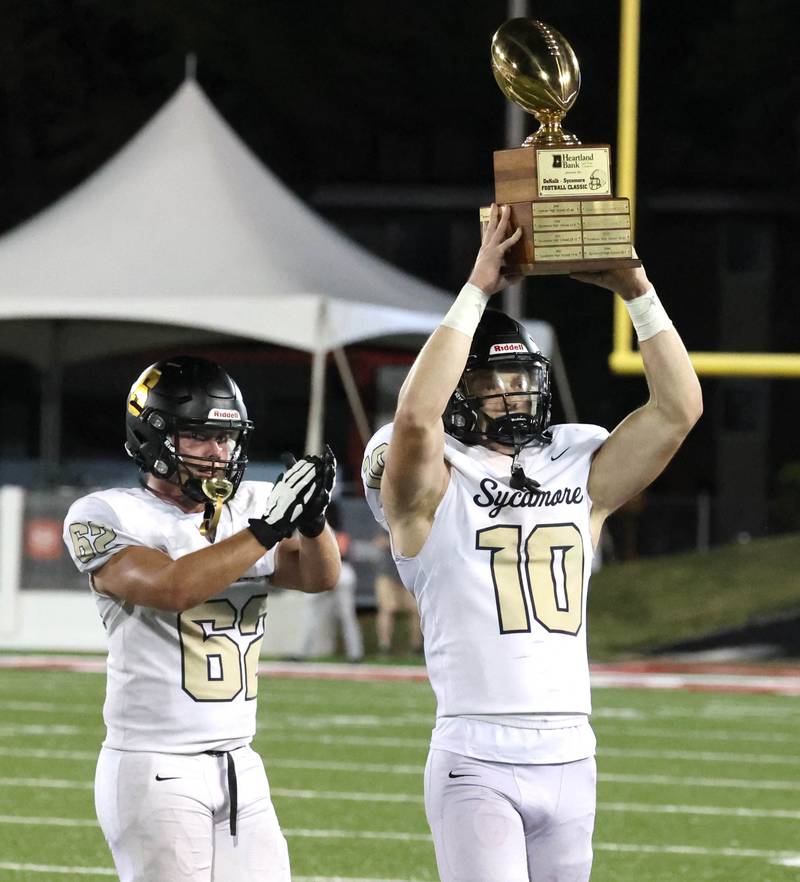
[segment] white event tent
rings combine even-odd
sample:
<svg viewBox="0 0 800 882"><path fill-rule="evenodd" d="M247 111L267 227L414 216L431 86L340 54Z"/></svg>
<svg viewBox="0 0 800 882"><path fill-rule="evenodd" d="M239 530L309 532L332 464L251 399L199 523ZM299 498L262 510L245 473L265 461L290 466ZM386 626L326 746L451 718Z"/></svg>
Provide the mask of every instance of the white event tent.
<svg viewBox="0 0 800 882"><path fill-rule="evenodd" d="M326 354L333 352L362 435L368 429L342 347L357 341L427 335L440 320L453 298L376 258L334 230L291 193L254 156L220 116L191 77L127 145L77 189L0 239L0 354L33 364L42 371L45 415L42 447L58 457L60 373L63 365L138 349L244 338L296 348L312 354L312 379L306 452L321 449ZM106 642L88 592L19 589L23 540L23 489L0 486L0 646L32 648L101 649ZM305 594L288 592L271 600L270 652L297 655ZM529 321L528 326L544 352L553 356L561 397L570 416L569 392L550 325Z"/></svg>
<svg viewBox="0 0 800 882"><path fill-rule="evenodd" d="M114 352L166 342L205 341L231 335L297 348L313 355L307 451L321 447L325 356L333 351L358 419L358 398L341 349L347 344L378 337L429 333L452 301L450 296L380 260L340 234L310 210L267 170L228 126L193 79L188 77L176 93L128 144L78 188L35 217L0 238L0 353L29 361L42 369ZM544 352L552 352L556 344L549 324L528 323Z"/></svg>

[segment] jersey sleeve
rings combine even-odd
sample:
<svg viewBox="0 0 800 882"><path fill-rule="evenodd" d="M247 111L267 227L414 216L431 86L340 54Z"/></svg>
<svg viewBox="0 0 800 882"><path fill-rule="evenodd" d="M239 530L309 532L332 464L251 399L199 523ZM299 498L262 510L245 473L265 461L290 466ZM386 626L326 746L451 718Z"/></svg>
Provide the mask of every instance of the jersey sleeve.
<svg viewBox="0 0 800 882"><path fill-rule="evenodd" d="M609 431L602 427L594 425L584 424L580 424L574 428L577 430L577 446L587 455L592 456L605 442L609 436Z"/></svg>
<svg viewBox="0 0 800 882"><path fill-rule="evenodd" d="M97 570L115 554L129 546L142 546L146 544L142 539L127 529L117 511L106 500L90 495L77 500L69 510L64 523L63 539L70 555L78 570L85 573L91 573Z"/></svg>
<svg viewBox="0 0 800 882"><path fill-rule="evenodd" d="M370 440L365 448L361 472L362 482L366 500L377 523L388 532L388 527L380 496L382 478L385 466L385 456L392 434L392 424L387 424L377 431Z"/></svg>
<svg viewBox="0 0 800 882"><path fill-rule="evenodd" d="M551 427L553 439L550 449L556 458L561 451L570 452L570 457L575 459L583 457L591 460L595 453L605 442L608 438L610 433L605 428L590 424L562 424Z"/></svg>

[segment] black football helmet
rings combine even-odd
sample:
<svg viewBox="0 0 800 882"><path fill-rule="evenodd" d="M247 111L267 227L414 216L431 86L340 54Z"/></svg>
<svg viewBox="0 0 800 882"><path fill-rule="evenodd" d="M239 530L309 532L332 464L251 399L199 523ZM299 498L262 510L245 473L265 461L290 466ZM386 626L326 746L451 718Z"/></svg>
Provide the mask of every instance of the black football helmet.
<svg viewBox="0 0 800 882"><path fill-rule="evenodd" d="M551 410L550 361L544 357L524 327L512 318L497 310L487 309L483 315L474 336L465 368L457 387L449 401L443 417L446 432L467 445L494 442L513 447L515 452L532 443L547 444L552 439L548 430Z"/></svg>
<svg viewBox="0 0 800 882"><path fill-rule="evenodd" d="M248 461L247 450L253 423L249 420L241 393L237 385L222 367L206 359L188 356L180 356L158 362L146 368L133 385L127 399L125 448L142 473L177 482L186 496L194 501L203 502L220 497L231 499L240 484ZM181 437L207 434L225 433L229 446L228 460L195 456L181 451Z"/></svg>

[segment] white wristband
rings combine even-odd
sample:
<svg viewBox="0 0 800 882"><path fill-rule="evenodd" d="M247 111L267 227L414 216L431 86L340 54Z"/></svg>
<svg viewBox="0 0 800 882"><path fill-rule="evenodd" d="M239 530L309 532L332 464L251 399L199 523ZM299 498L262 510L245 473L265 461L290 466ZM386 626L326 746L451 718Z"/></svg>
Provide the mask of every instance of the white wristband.
<svg viewBox="0 0 800 882"><path fill-rule="evenodd" d="M449 310L440 324L454 329L469 337L473 337L490 297L479 288L471 283L465 283Z"/></svg>
<svg viewBox="0 0 800 882"><path fill-rule="evenodd" d="M669 318L653 287L648 292L631 300L626 300L625 304L638 338L639 342L649 339L659 333L672 327L672 322Z"/></svg>

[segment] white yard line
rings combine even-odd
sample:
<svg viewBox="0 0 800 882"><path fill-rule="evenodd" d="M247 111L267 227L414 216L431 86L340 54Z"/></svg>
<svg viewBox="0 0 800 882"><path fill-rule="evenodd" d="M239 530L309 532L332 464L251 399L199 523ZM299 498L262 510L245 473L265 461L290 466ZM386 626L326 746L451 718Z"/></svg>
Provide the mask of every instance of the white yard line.
<svg viewBox="0 0 800 882"><path fill-rule="evenodd" d="M738 789L800 792L800 782L788 782L780 780L758 779L712 778L693 776L678 776L647 774L622 774L599 772L597 781L611 783L626 783L648 785L660 785L684 787L731 788ZM422 776L423 772L423 765L366 763L362 764L321 760L267 759L266 764L268 773L270 768L292 768L310 770L355 773L363 772L367 773Z"/></svg>
<svg viewBox="0 0 800 882"><path fill-rule="evenodd" d="M797 744L798 736L796 732L779 733L767 730L758 732L737 730L732 732L723 730L688 730L684 729L677 733L669 729L642 729L614 727L607 730L602 726L594 726L598 734L598 739L604 742L609 739L618 738L651 739L669 739L673 741L678 738L682 741L686 740L735 742L746 741L773 743L786 743Z"/></svg>
<svg viewBox="0 0 800 882"><path fill-rule="evenodd" d="M5 862L0 862L0 869L19 872L59 874L68 875L91 875L116 877L116 872L113 868L99 867L87 867L47 865ZM420 880L404 880L400 879L317 876L303 876L293 875L294 882L420 882Z"/></svg>
<svg viewBox="0 0 800 882"><path fill-rule="evenodd" d="M734 858L754 858L763 859L793 867L796 861L800 861L800 853L795 851L734 848L713 848L684 845L652 845L637 843L620 843L594 842L594 849L600 851L660 854L676 854L690 856L710 856ZM352 839L415 842L431 842L431 834L394 831L386 831L291 828L283 830L285 836L291 838ZM49 817L0 816L0 824L14 824L32 826L97 827L97 822L92 820ZM8 869L21 868L26 865L2 863L0 867ZM91 872L93 868L83 868L84 874ZM60 870L48 870L53 873ZM82 872L80 867L76 872Z"/></svg>
<svg viewBox="0 0 800 882"><path fill-rule="evenodd" d="M746 718L750 722L756 720L770 726L777 725L786 727L795 726L800 722L800 709L795 702L787 702L762 704L766 699L760 699L758 705L735 703L718 703L715 697L707 703L696 707L664 706L645 710L626 706L615 706L601 705L593 709L592 720L601 723L606 720L624 723L656 723L662 720L692 720L699 726L723 722L728 723Z"/></svg>
<svg viewBox="0 0 800 882"><path fill-rule="evenodd" d="M664 847L610 843L594 843L595 850L627 853L674 854L698 856L719 856L739 858L744 857L767 859L773 864L791 867L800 866L800 855L790 852L776 852L734 849L713 850L683 846ZM83 875L116 877L116 872L113 868L48 865L9 862L0 862L0 869L14 872L43 873L73 876ZM318 876L294 876L294 882L421 882L421 880Z"/></svg>
<svg viewBox="0 0 800 882"><path fill-rule="evenodd" d="M595 851L602 851L647 854L664 854L694 856L703 856L737 858L750 858L763 859L773 862L780 862L800 859L800 853L793 851L769 850L734 848L713 848L683 845L652 845L633 843L612 843L594 842L593 847Z"/></svg>
<svg viewBox="0 0 800 882"><path fill-rule="evenodd" d="M402 880L396 879L374 878L337 877L321 876L298 876L293 874L292 878L293 882L422 882L422 880Z"/></svg>
<svg viewBox="0 0 800 882"><path fill-rule="evenodd" d="M66 875L88 875L117 877L117 872L112 868L47 865L7 862L0 862L0 869L16 872L35 873L61 874Z"/></svg>
<svg viewBox="0 0 800 882"><path fill-rule="evenodd" d="M614 672L591 669L591 683L593 688L638 688L664 690L679 690L766 693L791 696L800 695L800 676L771 676L758 674L748 675L697 673L627 672L620 671Z"/></svg>
<svg viewBox="0 0 800 882"><path fill-rule="evenodd" d="M619 774L602 772L597 775L600 782L641 784L646 785L660 785L685 787L736 788L751 790L790 791L800 791L800 782L790 782L766 779L747 779L715 778L645 774Z"/></svg>
<svg viewBox="0 0 800 882"><path fill-rule="evenodd" d="M718 696L711 696L708 705L699 712L702 716L710 718L735 720L744 717L753 717L763 721L766 717L772 721L784 717L796 721L800 716L796 702L772 701L756 706L751 703L736 701L720 701ZM687 709L682 711L683 716L697 716L697 710ZM656 713L660 716L665 711L660 710Z"/></svg>
<svg viewBox="0 0 800 882"><path fill-rule="evenodd" d="M698 806L686 805L608 802L600 802L597 807L601 811L610 811L626 813L697 815L788 820L800 820L800 811L790 810L772 810L752 809L744 807Z"/></svg>
<svg viewBox="0 0 800 882"><path fill-rule="evenodd" d="M28 724L21 724L17 725L0 725L0 737L7 737L47 735L74 735L89 731L87 727L64 725Z"/></svg>
<svg viewBox="0 0 800 882"><path fill-rule="evenodd" d="M346 830L325 829L284 829L282 831L286 837L333 839L353 839L399 841L404 842L432 842L431 834L394 831Z"/></svg>
<svg viewBox="0 0 800 882"><path fill-rule="evenodd" d="M800 820L800 810L778 810L756 809L740 806L698 806L694 805L618 802L599 802L598 810L626 813L696 815L787 820ZM422 794L399 794L395 793L336 791L305 789L272 788L272 795L289 799L335 800L339 801L423 804ZM92 782L57 779L6 778L0 780L0 785L8 786L90 790L93 786ZM57 824L65 826L92 826L94 821L51 818L40 819L40 823ZM37 819L23 818L12 820L15 816L0 816L0 822L27 824Z"/></svg>
<svg viewBox="0 0 800 882"><path fill-rule="evenodd" d="M50 712L69 714L98 713L100 709L100 703L95 705L49 702L4 701L0 703L0 711L13 711Z"/></svg>
<svg viewBox="0 0 800 882"><path fill-rule="evenodd" d="M598 804L598 810L637 814L635 813L651 814L655 813L693 815L790 820L800 820L800 811L788 810L763 810L744 807L701 806L640 803L602 802ZM297 799L332 799L341 801L405 803L423 803L423 795L302 790L275 788L271 792L276 796Z"/></svg>
<svg viewBox="0 0 800 882"><path fill-rule="evenodd" d="M97 827L98 823L95 819L62 818L58 817L32 817L9 815L0 815L0 824L18 825L25 826L47 826L70 827Z"/></svg>
<svg viewBox="0 0 800 882"><path fill-rule="evenodd" d="M94 783L90 780L79 781L79 780L36 778L0 778L0 787L11 787L34 788L57 789L94 790Z"/></svg>
<svg viewBox="0 0 800 882"><path fill-rule="evenodd" d="M798 792L800 788L800 782L765 779L748 779L648 774L633 774L600 772L597 780L602 783L618 783L683 787L694 787ZM421 777L423 772L423 764L358 763L318 760L266 758L267 770L278 768L353 773L364 773ZM59 759L96 760L96 753L54 751L6 750L0 749L0 756L32 757L45 760ZM35 786L38 782L58 779L21 778L17 779L7 778L0 781L7 786L14 786L14 782L20 782L18 786ZM75 788L92 787L91 782L74 782ZM41 783L43 787L60 787L59 783ZM70 783L67 779L63 779L66 788Z"/></svg>
<svg viewBox="0 0 800 882"><path fill-rule="evenodd" d="M299 789L271 788L272 795L292 799L330 799L342 801L399 803L410 803L423 804L423 795L409 794L398 794L363 792L346 792Z"/></svg>
<svg viewBox="0 0 800 882"><path fill-rule="evenodd" d="M0 747L0 756L5 756L21 758L50 759L88 761L97 761L100 746L98 741L98 748L94 751L74 751L28 748L8 748Z"/></svg>
<svg viewBox="0 0 800 882"><path fill-rule="evenodd" d="M692 856L708 856L734 858L753 858L779 862L792 861L800 859L800 853L793 851L732 848L713 848L684 845L657 845L595 842L593 846L595 850L603 851L660 854L674 854ZM287 837L310 838L345 838L368 839L387 839L403 841L431 841L430 835L401 833L396 832L380 833L368 831L316 830L291 829L283 831Z"/></svg>
<svg viewBox="0 0 800 882"><path fill-rule="evenodd" d="M730 753L716 751L700 751L656 750L601 747L598 751L598 757L613 757L667 760L688 760L694 762L726 762L751 765L800 765L800 756L764 754Z"/></svg>

